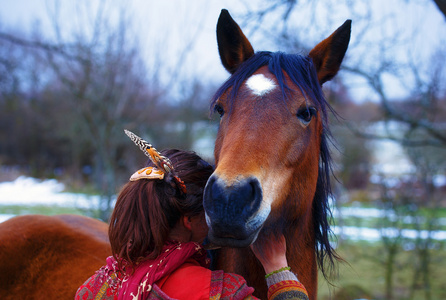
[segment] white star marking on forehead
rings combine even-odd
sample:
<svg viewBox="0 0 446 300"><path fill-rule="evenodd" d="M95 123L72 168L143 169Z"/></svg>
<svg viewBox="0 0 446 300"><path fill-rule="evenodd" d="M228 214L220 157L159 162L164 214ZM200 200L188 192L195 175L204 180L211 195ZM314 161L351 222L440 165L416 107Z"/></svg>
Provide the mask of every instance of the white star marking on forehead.
<svg viewBox="0 0 446 300"><path fill-rule="evenodd" d="M262 74L258 74L251 76L246 82L247 87L256 95L258 96L262 96L274 89L276 85L274 81L266 77Z"/></svg>

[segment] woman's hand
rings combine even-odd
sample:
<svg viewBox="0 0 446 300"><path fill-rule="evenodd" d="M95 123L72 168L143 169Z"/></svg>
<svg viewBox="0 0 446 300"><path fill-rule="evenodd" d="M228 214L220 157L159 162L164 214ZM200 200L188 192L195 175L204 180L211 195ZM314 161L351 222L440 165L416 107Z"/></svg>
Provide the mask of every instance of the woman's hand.
<svg viewBox="0 0 446 300"><path fill-rule="evenodd" d="M267 238L258 239L255 243L250 246L252 250L257 258L261 263L266 273L267 274L277 270L284 267L288 266L286 255L286 241L283 235L277 236L271 236Z"/></svg>

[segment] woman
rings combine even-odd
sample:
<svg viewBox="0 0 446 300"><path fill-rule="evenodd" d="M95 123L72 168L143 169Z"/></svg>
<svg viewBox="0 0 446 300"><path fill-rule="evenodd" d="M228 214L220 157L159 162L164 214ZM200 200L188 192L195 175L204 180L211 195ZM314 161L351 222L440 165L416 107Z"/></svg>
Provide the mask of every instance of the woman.
<svg viewBox="0 0 446 300"><path fill-rule="evenodd" d="M246 281L239 275L209 270L209 260L206 255L206 251L201 246L207 234L207 227L202 202L203 191L207 180L214 170L211 166L194 153L176 150L169 150L159 153L152 146L129 131L125 132L151 160L148 166L134 173L119 195L110 220L109 235L113 256L106 259L108 263L78 289L75 299L255 299L252 295L254 289L247 286ZM309 299L305 289L289 269L285 255L285 239L281 237L260 249L251 247L267 272L268 300L283 297L290 299Z"/></svg>

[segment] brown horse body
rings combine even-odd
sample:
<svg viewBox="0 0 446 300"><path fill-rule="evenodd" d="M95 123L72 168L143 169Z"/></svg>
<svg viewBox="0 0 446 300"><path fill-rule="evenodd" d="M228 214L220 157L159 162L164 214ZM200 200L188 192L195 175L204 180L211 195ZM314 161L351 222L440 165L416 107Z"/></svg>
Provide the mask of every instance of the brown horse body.
<svg viewBox="0 0 446 300"><path fill-rule="evenodd" d="M16 217L0 223L0 299L73 299L77 289L83 282L104 264L107 256L112 255L108 239L108 225L103 222L86 217L74 215L45 216L41 215L26 215Z"/></svg>
<svg viewBox="0 0 446 300"><path fill-rule="evenodd" d="M217 36L220 55L223 65L232 75L215 95L212 108L222 116L215 147L216 170L209 180L205 190L204 203L209 230L209 239L211 243L222 247L216 255L215 268L240 274L256 289L256 295L265 300L267 290L262 267L247 246L253 243L262 244L262 240L267 239L272 235L283 234L287 242L287 258L290 266L307 289L311 300L317 298L317 285L318 265L323 268L326 257L332 263L336 255L330 244L329 237L330 231L328 219L330 215L328 200L330 192L329 181L329 153L327 149L327 105L320 86L337 74L349 42L351 22L347 21L329 37L317 45L307 57L282 53L260 52L256 53L238 26L227 11L223 9L217 25Z"/></svg>

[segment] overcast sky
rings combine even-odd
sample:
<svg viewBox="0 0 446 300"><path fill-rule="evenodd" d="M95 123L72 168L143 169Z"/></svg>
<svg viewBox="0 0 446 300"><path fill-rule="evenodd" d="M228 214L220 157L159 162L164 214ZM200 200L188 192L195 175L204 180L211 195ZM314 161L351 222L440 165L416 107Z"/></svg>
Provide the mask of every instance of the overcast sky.
<svg viewBox="0 0 446 300"><path fill-rule="evenodd" d="M259 1L225 0L218 1L210 0L195 0L191 1L175 0L156 1L138 0L114 1L125 6L134 17L135 32L142 44L141 54L148 62L153 56L153 44L166 43L164 51L167 58L162 63L167 67L179 57L186 46L193 40L193 49L184 59L184 77L193 72L204 78L221 83L228 75L220 64L218 56L215 34L215 27L221 8L227 8L236 20L241 24L256 50L281 50L269 40L251 31L241 18L248 9L257 9L261 6ZM383 38L395 37L395 41L404 38L410 41L400 49L395 47L395 53L388 53L389 57L402 58L405 54L401 52L409 48L417 57L427 61L435 47L446 42L446 22L431 0L372 0L369 7L360 6L358 1L343 1L319 0L318 16L311 18L305 10L294 12L292 26L296 28L311 28L296 33L310 44L315 44L327 36L347 19L353 18L351 46L347 54L348 59L373 63L373 56L368 54L369 49L362 49L356 44L371 45L362 41L367 40L372 44L378 45ZM37 23L44 35L53 32L48 21L48 11L54 7L54 0L1 0L0 21L1 28L20 28L26 32L31 32ZM63 21L67 28L79 26L79 20L74 17L78 1L59 1L65 12ZM405 89L396 78L388 78L388 86L395 97L404 96ZM361 82L351 79L352 89L358 98L368 97L369 90L362 88ZM366 14L370 7L373 17L371 23L365 24L360 16ZM261 29L271 29L277 20L271 19L260 25ZM364 29L370 29L366 37L362 36ZM88 1L94 7L95 0Z"/></svg>

